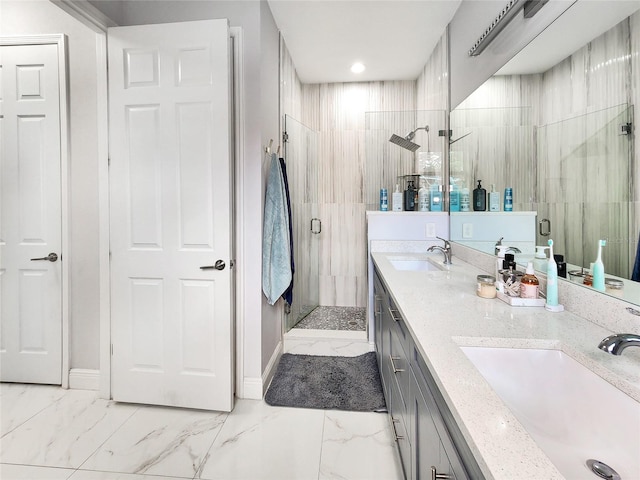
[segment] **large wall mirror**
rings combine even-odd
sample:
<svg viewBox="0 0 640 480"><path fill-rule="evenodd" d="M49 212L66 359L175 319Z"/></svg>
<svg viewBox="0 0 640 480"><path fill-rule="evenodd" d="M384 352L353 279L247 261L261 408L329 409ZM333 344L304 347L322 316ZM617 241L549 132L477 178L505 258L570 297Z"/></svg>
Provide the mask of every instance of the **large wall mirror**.
<svg viewBox="0 0 640 480"><path fill-rule="evenodd" d="M587 269L596 260L598 239L608 240L602 254L607 277L627 279L622 294L626 300L640 305L640 283L631 281L639 249L640 209L635 207L640 196L640 152L636 142L638 129L634 127L634 111L640 103L640 2L583 0L574 4L505 66L452 111L450 119L453 138L462 138L450 147L450 170L452 183L471 191L480 179L488 192L493 183L502 200L505 187L513 187L514 211L536 211L535 244L544 245L553 238L555 253L564 255L568 270ZM455 231L452 213L451 239L492 254L495 245L485 239L476 242L472 236ZM534 244L515 257L522 263L533 259Z"/></svg>

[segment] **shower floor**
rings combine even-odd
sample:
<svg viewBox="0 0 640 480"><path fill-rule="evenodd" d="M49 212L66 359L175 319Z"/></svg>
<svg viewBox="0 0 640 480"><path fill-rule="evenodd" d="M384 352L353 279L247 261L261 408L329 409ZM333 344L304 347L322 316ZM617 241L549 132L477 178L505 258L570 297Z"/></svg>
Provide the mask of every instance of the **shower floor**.
<svg viewBox="0 0 640 480"><path fill-rule="evenodd" d="M362 331L366 330L366 312L365 308L357 307L347 307L319 306L293 327L299 329L339 330Z"/></svg>

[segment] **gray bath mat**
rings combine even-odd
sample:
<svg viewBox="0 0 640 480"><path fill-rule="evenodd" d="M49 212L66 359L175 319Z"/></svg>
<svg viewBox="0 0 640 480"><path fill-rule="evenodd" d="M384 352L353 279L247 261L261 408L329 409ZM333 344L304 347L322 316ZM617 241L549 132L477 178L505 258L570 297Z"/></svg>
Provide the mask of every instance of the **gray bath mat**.
<svg viewBox="0 0 640 480"><path fill-rule="evenodd" d="M331 409L354 411L386 411L386 407L376 359L375 351L355 357L343 357L283 354L271 384L265 396L265 401L270 405L304 408Z"/></svg>

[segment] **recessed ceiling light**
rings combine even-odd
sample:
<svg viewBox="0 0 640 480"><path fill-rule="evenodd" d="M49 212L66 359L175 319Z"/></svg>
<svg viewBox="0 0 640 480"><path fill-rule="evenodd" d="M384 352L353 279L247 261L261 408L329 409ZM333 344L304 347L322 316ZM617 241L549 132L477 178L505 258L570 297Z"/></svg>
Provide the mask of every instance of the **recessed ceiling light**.
<svg viewBox="0 0 640 480"><path fill-rule="evenodd" d="M365 66L361 63L357 62L351 66L351 71L356 74L361 73L365 70Z"/></svg>

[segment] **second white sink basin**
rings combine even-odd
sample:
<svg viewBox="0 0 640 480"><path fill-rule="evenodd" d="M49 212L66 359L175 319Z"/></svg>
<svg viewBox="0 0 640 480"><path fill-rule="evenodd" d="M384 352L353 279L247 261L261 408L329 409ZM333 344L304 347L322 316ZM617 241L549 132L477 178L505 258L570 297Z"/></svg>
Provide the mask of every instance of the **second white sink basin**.
<svg viewBox="0 0 640 480"><path fill-rule="evenodd" d="M622 480L640 480L640 403L636 401L561 351L550 350L476 347L460 347L463 351L552 462L567 479L601 479L586 467L586 460L593 459L603 462L614 469Z"/></svg>

